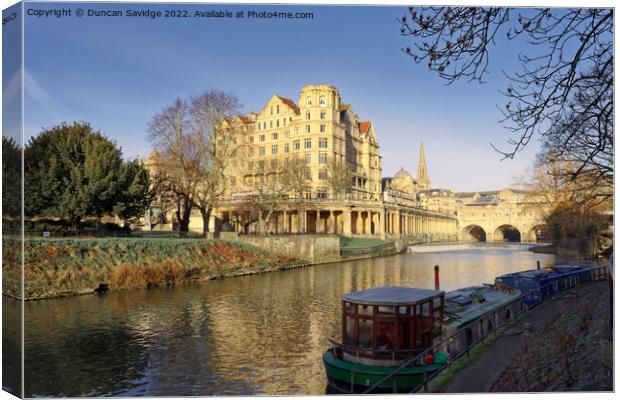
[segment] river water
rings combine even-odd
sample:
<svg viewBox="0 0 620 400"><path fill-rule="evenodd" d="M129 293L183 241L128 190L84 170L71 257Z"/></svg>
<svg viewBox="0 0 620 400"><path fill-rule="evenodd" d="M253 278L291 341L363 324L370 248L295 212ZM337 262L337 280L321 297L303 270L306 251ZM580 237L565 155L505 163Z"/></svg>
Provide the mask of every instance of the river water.
<svg viewBox="0 0 620 400"><path fill-rule="evenodd" d="M420 253L409 253L390 257L328 264L287 271L233 278L165 289L122 291L107 294L29 302L25 303L25 396L63 396L144 395L157 396L259 394L278 395L325 394L326 380L321 358L330 338L340 339L340 298L344 293L382 285L396 285L433 288L433 265L440 265L442 290L450 290L470 285L493 282L496 276L535 267L537 259L544 265L553 264L554 256L527 252L529 246L516 244L471 244ZM4 297L3 328L15 337L17 333L19 303ZM4 341L5 346L18 347Z"/></svg>

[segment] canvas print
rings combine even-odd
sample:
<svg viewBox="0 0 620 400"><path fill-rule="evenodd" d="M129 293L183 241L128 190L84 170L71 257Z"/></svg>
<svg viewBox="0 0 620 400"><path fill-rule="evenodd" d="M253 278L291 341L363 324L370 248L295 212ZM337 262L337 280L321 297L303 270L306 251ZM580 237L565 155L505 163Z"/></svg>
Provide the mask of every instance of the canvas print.
<svg viewBox="0 0 620 400"><path fill-rule="evenodd" d="M614 392L613 296L614 104L614 8L598 6L534 8L499 3L494 6L359 5L85 2L26 1L4 5L2 25L2 389L16 397L190 396L565 392Z"/></svg>

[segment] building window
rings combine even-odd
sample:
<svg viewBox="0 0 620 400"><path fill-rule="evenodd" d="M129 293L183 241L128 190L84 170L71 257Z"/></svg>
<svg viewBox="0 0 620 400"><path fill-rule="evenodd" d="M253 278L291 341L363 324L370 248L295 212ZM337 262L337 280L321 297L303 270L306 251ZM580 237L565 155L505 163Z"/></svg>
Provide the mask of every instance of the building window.
<svg viewBox="0 0 620 400"><path fill-rule="evenodd" d="M252 144L254 143L254 138L253 136L249 136L249 143Z"/></svg>
<svg viewBox="0 0 620 400"><path fill-rule="evenodd" d="M320 126L320 132L324 133L325 131L325 126L326 125L322 124Z"/></svg>
<svg viewBox="0 0 620 400"><path fill-rule="evenodd" d="M326 112L322 111L320 113L320 119L325 119L326 117Z"/></svg>
<svg viewBox="0 0 620 400"><path fill-rule="evenodd" d="M328 146L328 139L323 137L321 138L319 138L319 148L327 148Z"/></svg>
<svg viewBox="0 0 620 400"><path fill-rule="evenodd" d="M264 171L265 167L265 162L264 160L260 160L259 163L259 169L260 171Z"/></svg>
<svg viewBox="0 0 620 400"><path fill-rule="evenodd" d="M265 154L265 147L263 146L262 145L259 149L259 156L264 156Z"/></svg>
<svg viewBox="0 0 620 400"><path fill-rule="evenodd" d="M300 140L294 140L293 142L293 146L294 150L300 150Z"/></svg>
<svg viewBox="0 0 620 400"><path fill-rule="evenodd" d="M310 97L308 97L307 100L307 105L310 106L312 105L312 102Z"/></svg>
<svg viewBox="0 0 620 400"><path fill-rule="evenodd" d="M290 134L290 132L289 131L285 131L284 134L284 138L287 139L289 138Z"/></svg>
<svg viewBox="0 0 620 400"><path fill-rule="evenodd" d="M326 180L327 178L327 171L325 170L320 170L319 173L319 180Z"/></svg>
<svg viewBox="0 0 620 400"><path fill-rule="evenodd" d="M263 124L263 129L266 129L266 121L264 121Z"/></svg>
<svg viewBox="0 0 620 400"><path fill-rule="evenodd" d="M311 164L312 159L311 154L312 153L306 153L305 156L305 164L307 165Z"/></svg>
<svg viewBox="0 0 620 400"><path fill-rule="evenodd" d="M273 115L273 107L270 107L270 115Z"/></svg>
<svg viewBox="0 0 620 400"><path fill-rule="evenodd" d="M305 170L304 172L304 176L306 180L312 181L312 174L310 170Z"/></svg>
<svg viewBox="0 0 620 400"><path fill-rule="evenodd" d="M277 140L278 138L278 134L277 132L273 132L271 135L271 139L273 140Z"/></svg>
<svg viewBox="0 0 620 400"><path fill-rule="evenodd" d="M323 152L320 152L319 155L319 164L326 164L327 162L327 153Z"/></svg>
<svg viewBox="0 0 620 400"><path fill-rule="evenodd" d="M318 188L317 191L317 198L324 199L325 199L329 196L327 196L327 192L326 188Z"/></svg>
<svg viewBox="0 0 620 400"><path fill-rule="evenodd" d="M304 141L304 148L308 149L312 147L311 138L305 138Z"/></svg>
<svg viewBox="0 0 620 400"><path fill-rule="evenodd" d="M279 114L280 108L279 110L279 105L277 105L276 108L276 113Z"/></svg>
<svg viewBox="0 0 620 400"><path fill-rule="evenodd" d="M277 167L277 159L272 159L271 162L271 167L274 171Z"/></svg>
<svg viewBox="0 0 620 400"><path fill-rule="evenodd" d="M279 121L279 119L277 119L276 122L276 127L279 127L280 126Z"/></svg>
<svg viewBox="0 0 620 400"><path fill-rule="evenodd" d="M285 143L284 146L284 151L285 153L289 153L289 143Z"/></svg>
<svg viewBox="0 0 620 400"><path fill-rule="evenodd" d="M294 129L294 133L296 136L299 132L299 129L300 128L296 127Z"/></svg>
<svg viewBox="0 0 620 400"><path fill-rule="evenodd" d="M260 135L259 136L259 142L264 142L265 140L265 136L266 135L262 134Z"/></svg>
<svg viewBox="0 0 620 400"><path fill-rule="evenodd" d="M272 145L271 150L271 154L273 154L274 155L278 153L278 146L276 145Z"/></svg>
<svg viewBox="0 0 620 400"><path fill-rule="evenodd" d="M283 118L283 126L286 126L286 118Z"/></svg>
<svg viewBox="0 0 620 400"><path fill-rule="evenodd" d="M270 128L273 128L273 121L271 121L269 122Z"/></svg>
<svg viewBox="0 0 620 400"><path fill-rule="evenodd" d="M306 125L306 133L310 133L310 125Z"/></svg>
<svg viewBox="0 0 620 400"><path fill-rule="evenodd" d="M254 168L254 164L253 161L249 161L248 164L248 170L252 170Z"/></svg>
<svg viewBox="0 0 620 400"><path fill-rule="evenodd" d="M310 116L310 112L307 112L306 115L306 120L310 120L311 114Z"/></svg>
<svg viewBox="0 0 620 400"><path fill-rule="evenodd" d="M326 101L324 97L320 97L320 101L319 102L320 106L324 106L326 105Z"/></svg>
<svg viewBox="0 0 620 400"><path fill-rule="evenodd" d="M254 149L255 148L251 147L249 148L248 149L248 157L253 157L254 155Z"/></svg>

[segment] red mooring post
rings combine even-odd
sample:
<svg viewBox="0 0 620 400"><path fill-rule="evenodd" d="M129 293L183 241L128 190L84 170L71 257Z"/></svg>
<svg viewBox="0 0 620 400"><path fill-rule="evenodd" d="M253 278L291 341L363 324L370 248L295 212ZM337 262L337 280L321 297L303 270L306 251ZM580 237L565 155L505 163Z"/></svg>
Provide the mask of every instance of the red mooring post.
<svg viewBox="0 0 620 400"><path fill-rule="evenodd" d="M439 278L439 266L437 265L435 265L434 270L435 286L435 290L439 290L440 289Z"/></svg>

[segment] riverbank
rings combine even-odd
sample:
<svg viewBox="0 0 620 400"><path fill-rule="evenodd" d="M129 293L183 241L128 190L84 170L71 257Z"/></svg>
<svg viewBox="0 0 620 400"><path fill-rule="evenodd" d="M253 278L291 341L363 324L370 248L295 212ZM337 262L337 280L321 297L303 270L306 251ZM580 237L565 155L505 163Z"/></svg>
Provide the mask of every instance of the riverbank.
<svg viewBox="0 0 620 400"><path fill-rule="evenodd" d="M452 393L574 391L613 391L613 346L610 319L610 293L608 280L580 285L534 308L521 319L490 341L485 342L441 373L429 385L429 392Z"/></svg>
<svg viewBox="0 0 620 400"><path fill-rule="evenodd" d="M190 239L179 240L167 239L107 238L103 239L27 239L25 243L24 300L31 300L93 293L97 290L112 290L161 286L281 270L304 266L309 263L289 257L273 254L244 243ZM3 237L3 295L19 298L20 290L20 241L14 238Z"/></svg>

